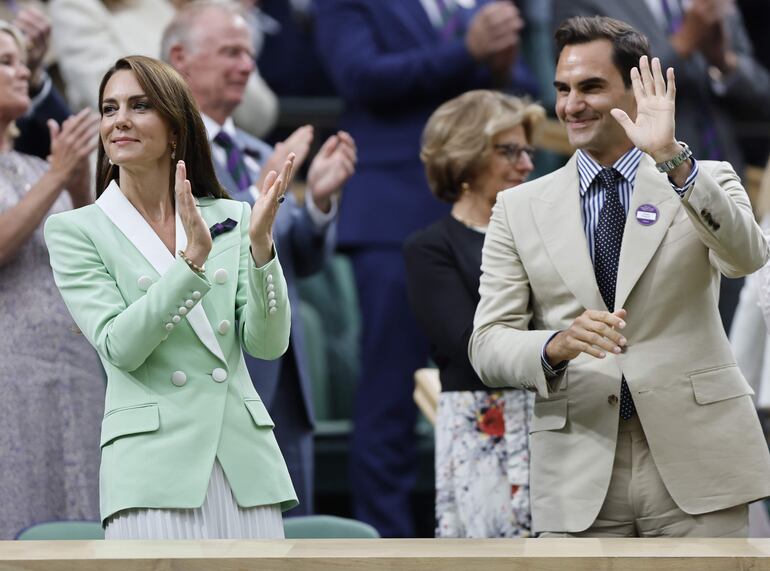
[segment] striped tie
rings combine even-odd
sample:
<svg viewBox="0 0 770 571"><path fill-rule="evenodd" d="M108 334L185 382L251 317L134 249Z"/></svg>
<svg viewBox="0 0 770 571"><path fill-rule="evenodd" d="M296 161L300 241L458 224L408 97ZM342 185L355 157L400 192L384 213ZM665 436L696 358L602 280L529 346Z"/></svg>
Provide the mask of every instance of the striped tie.
<svg viewBox="0 0 770 571"><path fill-rule="evenodd" d="M240 148L236 145L231 136L221 129L214 139L214 142L221 146L226 152L227 169L238 187L239 191L245 191L251 184L249 174L244 160L244 156Z"/></svg>

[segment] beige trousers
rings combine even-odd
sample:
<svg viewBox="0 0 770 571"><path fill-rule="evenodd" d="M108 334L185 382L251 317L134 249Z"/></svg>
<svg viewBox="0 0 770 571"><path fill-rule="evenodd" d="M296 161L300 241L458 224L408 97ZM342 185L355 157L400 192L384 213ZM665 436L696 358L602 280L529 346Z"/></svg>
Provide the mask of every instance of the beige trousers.
<svg viewBox="0 0 770 571"><path fill-rule="evenodd" d="M612 474L607 495L596 519L588 529L575 533L551 532L541 533L541 537L748 537L748 505L744 504L718 511L697 515L686 514L678 507L667 491L654 462L640 422L636 415L627 422L621 419Z"/></svg>

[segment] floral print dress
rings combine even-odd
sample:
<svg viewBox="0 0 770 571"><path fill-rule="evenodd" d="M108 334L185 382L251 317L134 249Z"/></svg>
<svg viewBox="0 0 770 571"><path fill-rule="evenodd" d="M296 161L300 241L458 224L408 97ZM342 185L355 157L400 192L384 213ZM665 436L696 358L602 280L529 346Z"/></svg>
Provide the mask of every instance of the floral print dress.
<svg viewBox="0 0 770 571"><path fill-rule="evenodd" d="M436 447L435 466L436 472L436 537L462 537L483 538L506 537L529 537L531 526L529 491L529 450L528 443L529 421L534 401L533 393L514 389L491 392L481 391L442 392L440 396L435 429Z"/></svg>

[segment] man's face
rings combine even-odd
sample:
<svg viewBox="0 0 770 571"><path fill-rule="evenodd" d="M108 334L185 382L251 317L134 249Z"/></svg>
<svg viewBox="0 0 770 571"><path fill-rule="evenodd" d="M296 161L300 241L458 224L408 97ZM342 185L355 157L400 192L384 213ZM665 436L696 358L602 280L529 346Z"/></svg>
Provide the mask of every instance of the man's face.
<svg viewBox="0 0 770 571"><path fill-rule="evenodd" d="M626 88L620 73L612 61L613 48L610 41L601 39L586 43L565 46L560 55L557 65L554 84L557 93L556 102L556 115L566 126L571 146L587 151L598 161L613 161L629 148L631 144L624 131L611 115L610 110L614 108L623 109L633 120L636 115L636 105L632 89Z"/></svg>
<svg viewBox="0 0 770 571"><path fill-rule="evenodd" d="M190 48L186 50L179 71L185 76L195 98L204 113L212 115L212 110L224 110L226 115L230 114L241 101L250 75L255 67L252 37L246 21L241 17L216 8L200 13L191 31L192 40Z"/></svg>

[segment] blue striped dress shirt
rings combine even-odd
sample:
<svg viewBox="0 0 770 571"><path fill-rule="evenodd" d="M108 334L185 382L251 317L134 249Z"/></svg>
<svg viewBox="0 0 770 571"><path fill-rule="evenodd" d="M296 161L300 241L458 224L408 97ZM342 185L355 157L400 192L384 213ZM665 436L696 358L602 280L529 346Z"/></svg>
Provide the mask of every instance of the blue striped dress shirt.
<svg viewBox="0 0 770 571"><path fill-rule="evenodd" d="M579 179L579 188L583 225L592 262L594 258L595 235L600 213L605 201L605 190L596 176L603 167L582 150L577 150L577 164ZM629 210L639 165L643 155L641 150L635 147L622 156L611 166L622 175L618 183L619 198L627 217ZM545 348L553 336L543 346L541 356L543 368L547 378L552 378L560 374L567 367L567 362L560 363L553 368L546 359ZM669 179L673 190L682 198L694 182L699 170L697 161L692 157L692 170L683 187L678 187Z"/></svg>

